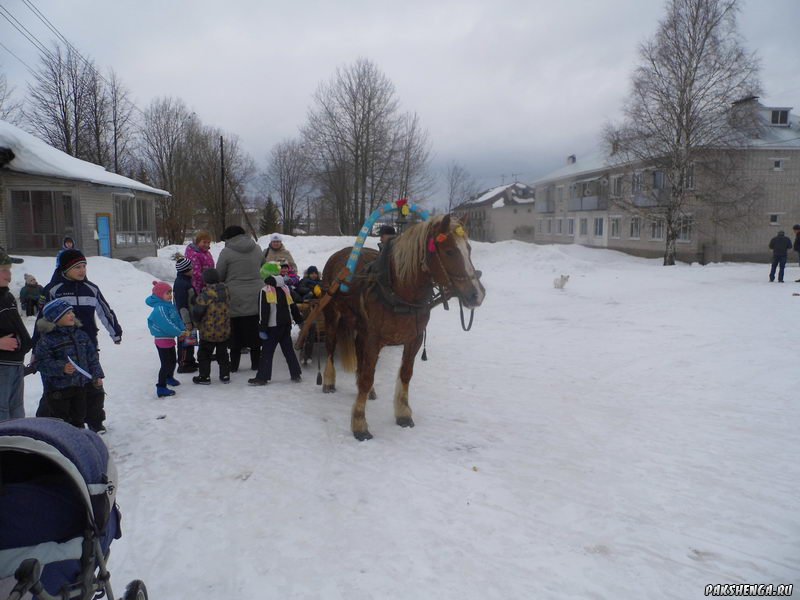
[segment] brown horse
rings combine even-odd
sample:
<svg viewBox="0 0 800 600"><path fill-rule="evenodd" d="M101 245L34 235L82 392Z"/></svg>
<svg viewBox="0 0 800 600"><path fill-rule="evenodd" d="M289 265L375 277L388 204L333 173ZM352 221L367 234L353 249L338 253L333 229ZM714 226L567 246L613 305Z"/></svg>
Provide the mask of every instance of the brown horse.
<svg viewBox="0 0 800 600"><path fill-rule="evenodd" d="M432 308L443 298L458 297L463 306L470 309L480 306L485 296L485 290L471 261L471 249L464 227L455 219L446 214L412 226L393 240L380 253L370 249L362 249L348 292L338 291L324 308L327 358L323 382L323 392L334 392L336 375L333 359L338 341L342 366L347 371L356 370L358 393L352 409L351 430L358 441L372 439L365 415L366 399L375 397L373 386L375 370L380 351L384 346L403 345L404 349L394 395L395 422L402 427L413 427L412 412L408 403L408 386L413 373L414 360L421 346ZM352 248L344 248L330 257L323 270L323 287L330 287L345 266ZM434 299L434 287L440 290L439 300Z"/></svg>

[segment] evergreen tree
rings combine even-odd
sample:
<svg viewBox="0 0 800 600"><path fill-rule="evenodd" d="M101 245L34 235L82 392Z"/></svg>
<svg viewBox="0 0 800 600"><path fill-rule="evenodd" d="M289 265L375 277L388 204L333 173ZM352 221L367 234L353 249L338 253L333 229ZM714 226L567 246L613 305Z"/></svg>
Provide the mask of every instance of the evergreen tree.
<svg viewBox="0 0 800 600"><path fill-rule="evenodd" d="M279 230L279 212L277 207L271 196L269 196L264 206L259 223L259 235L266 235Z"/></svg>

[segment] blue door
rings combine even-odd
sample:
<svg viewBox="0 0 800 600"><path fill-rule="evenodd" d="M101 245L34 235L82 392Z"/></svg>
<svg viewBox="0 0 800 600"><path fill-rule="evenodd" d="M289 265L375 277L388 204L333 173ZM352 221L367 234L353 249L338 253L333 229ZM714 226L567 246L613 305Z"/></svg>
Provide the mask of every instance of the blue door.
<svg viewBox="0 0 800 600"><path fill-rule="evenodd" d="M111 258L111 243L110 220L110 215L101 215L97 214L96 219L98 237L99 255Z"/></svg>

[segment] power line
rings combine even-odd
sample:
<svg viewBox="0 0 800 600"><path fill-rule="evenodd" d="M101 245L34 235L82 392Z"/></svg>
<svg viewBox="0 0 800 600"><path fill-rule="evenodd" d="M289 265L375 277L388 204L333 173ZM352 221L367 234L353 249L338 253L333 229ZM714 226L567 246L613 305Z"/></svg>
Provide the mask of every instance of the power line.
<svg viewBox="0 0 800 600"><path fill-rule="evenodd" d="M0 16L2 16L24 37L42 53L53 58L50 52L44 44L18 20L10 12L7 8L0 6Z"/></svg>
<svg viewBox="0 0 800 600"><path fill-rule="evenodd" d="M40 9L33 4L32 0L23 0L23 2L34 15L74 53L97 77L110 87L112 87L111 82L96 68L94 64L82 55L80 51L76 48L44 14ZM131 107L140 114L144 116L144 112L132 101L128 98L125 98ZM36 47L42 50L52 58L55 59L40 41L40 46Z"/></svg>
<svg viewBox="0 0 800 600"><path fill-rule="evenodd" d="M11 55L24 65L31 75L35 76L36 74L34 70L24 61L12 51L1 42L0 41L0 46L4 49Z"/></svg>

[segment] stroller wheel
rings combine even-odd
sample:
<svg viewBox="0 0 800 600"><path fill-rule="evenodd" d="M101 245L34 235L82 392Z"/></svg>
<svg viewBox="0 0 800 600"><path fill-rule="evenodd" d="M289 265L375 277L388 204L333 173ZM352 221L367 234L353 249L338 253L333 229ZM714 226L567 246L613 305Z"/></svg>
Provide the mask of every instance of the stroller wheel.
<svg viewBox="0 0 800 600"><path fill-rule="evenodd" d="M147 600L148 598L146 587L143 581L139 580L133 580L127 585L123 600Z"/></svg>

